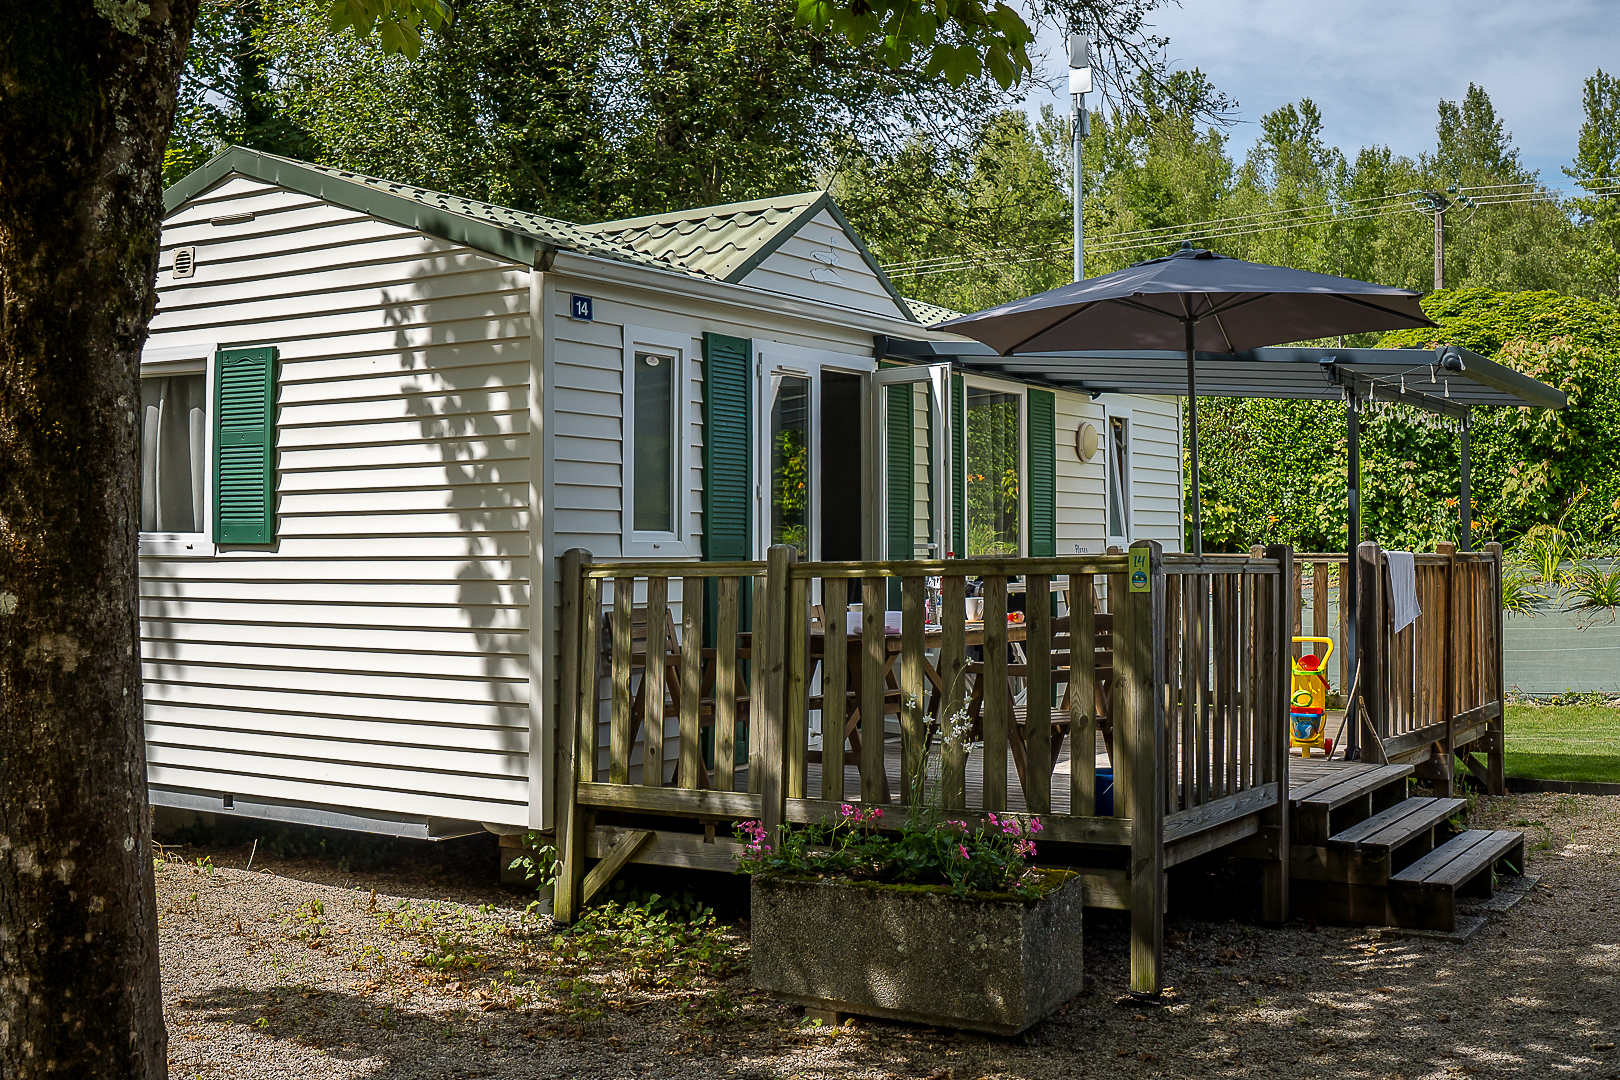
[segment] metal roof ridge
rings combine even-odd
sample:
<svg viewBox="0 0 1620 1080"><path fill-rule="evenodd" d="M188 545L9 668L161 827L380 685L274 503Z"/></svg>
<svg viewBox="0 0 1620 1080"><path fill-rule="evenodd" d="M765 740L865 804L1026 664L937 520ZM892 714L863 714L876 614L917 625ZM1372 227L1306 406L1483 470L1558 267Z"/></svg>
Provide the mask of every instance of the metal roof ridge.
<svg viewBox="0 0 1620 1080"><path fill-rule="evenodd" d="M812 190L788 195L647 215L582 224L577 227L594 232L623 231L648 228L658 225L673 225L686 222L775 209L786 211L801 209L829 193L823 190Z"/></svg>

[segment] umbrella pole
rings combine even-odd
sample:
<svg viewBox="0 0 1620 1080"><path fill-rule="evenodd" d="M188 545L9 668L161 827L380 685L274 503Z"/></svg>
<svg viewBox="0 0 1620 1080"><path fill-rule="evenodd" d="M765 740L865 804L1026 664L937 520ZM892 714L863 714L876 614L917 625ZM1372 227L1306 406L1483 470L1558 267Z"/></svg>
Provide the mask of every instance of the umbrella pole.
<svg viewBox="0 0 1620 1080"><path fill-rule="evenodd" d="M1193 523L1192 550L1196 556L1202 556L1201 506L1199 472L1198 413L1195 366L1195 323L1190 319L1184 321L1187 357L1190 448L1190 479Z"/></svg>

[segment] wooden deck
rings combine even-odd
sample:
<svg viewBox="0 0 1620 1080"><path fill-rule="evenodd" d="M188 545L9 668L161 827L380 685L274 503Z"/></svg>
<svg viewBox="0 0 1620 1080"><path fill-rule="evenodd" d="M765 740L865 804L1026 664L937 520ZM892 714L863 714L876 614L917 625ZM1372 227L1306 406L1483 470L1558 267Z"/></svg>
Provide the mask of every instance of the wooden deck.
<svg viewBox="0 0 1620 1080"><path fill-rule="evenodd" d="M1382 767L1377 764L1334 759L1290 757L1289 784L1291 794L1328 775L1347 776L1374 771ZM1066 814L1070 811L1069 784L1070 746L1066 741L1055 764L1052 788L1053 812ZM984 761L982 746L975 746L969 753L966 770L967 804L970 808L982 806ZM891 738L885 744L885 763L892 792L890 804L899 804L898 779L901 774L901 750L899 740ZM1027 804L1015 769L1009 762L1007 786L1007 809L1012 812L1027 813ZM845 792L858 793L861 789L859 768L851 764L845 766ZM1096 741L1095 760L1097 767L1104 768L1110 764L1103 740L1099 734ZM808 766L808 783L812 790L819 788L822 765L812 761ZM739 769L738 787L746 789L746 769ZM859 801L852 795L850 802Z"/></svg>

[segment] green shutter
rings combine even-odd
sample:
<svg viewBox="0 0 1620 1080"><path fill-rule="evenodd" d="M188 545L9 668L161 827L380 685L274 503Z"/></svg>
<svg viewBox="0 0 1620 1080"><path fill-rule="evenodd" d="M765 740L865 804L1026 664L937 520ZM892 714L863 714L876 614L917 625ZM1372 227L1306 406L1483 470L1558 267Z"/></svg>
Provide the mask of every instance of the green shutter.
<svg viewBox="0 0 1620 1080"><path fill-rule="evenodd" d="M1030 389L1027 393L1027 411L1028 483L1029 553L1031 557L1054 557L1056 553L1056 461L1055 396L1052 392Z"/></svg>
<svg viewBox="0 0 1620 1080"><path fill-rule="evenodd" d="M704 561L748 561L752 556L752 340L705 332L703 339L703 531L702 554ZM715 579L705 580L704 645L713 648L718 621L718 597ZM751 628L751 578L741 581L739 620L744 632ZM736 765L748 761L748 723L739 719L734 744ZM713 767L713 727L703 728L703 750L706 762ZM751 677L745 661L741 675L745 682Z"/></svg>
<svg viewBox="0 0 1620 1080"><path fill-rule="evenodd" d="M914 424L914 383L899 383L887 387L885 426L886 458L886 511L887 533L886 558L891 561L915 559L915 495ZM898 579L890 579L888 607L895 610L900 607L900 583Z"/></svg>
<svg viewBox="0 0 1620 1080"><path fill-rule="evenodd" d="M213 427L214 461L214 541L220 544L267 544L275 541L275 385L277 350L273 347L220 350L216 359Z"/></svg>
<svg viewBox="0 0 1620 1080"><path fill-rule="evenodd" d="M705 561L746 561L752 556L752 445L751 340L706 332L703 339L704 353L703 411L704 433L703 557Z"/></svg>
<svg viewBox="0 0 1620 1080"><path fill-rule="evenodd" d="M951 464L949 472L952 479L952 548L958 557L967 558L966 513L966 463L965 456L966 430L965 377L954 374L951 379Z"/></svg>

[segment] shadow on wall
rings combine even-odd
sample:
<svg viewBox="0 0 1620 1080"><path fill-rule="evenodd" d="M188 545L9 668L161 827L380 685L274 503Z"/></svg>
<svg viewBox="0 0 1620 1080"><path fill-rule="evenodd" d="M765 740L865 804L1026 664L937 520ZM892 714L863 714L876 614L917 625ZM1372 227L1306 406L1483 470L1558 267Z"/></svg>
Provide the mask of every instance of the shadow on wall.
<svg viewBox="0 0 1620 1080"><path fill-rule="evenodd" d="M530 551L529 373L528 282L507 288L492 287L499 277L519 272L492 268L483 256L469 253L456 258L470 268L449 275L430 263L419 265L418 286L381 292L385 323L395 328L395 345L405 370L416 374L400 383L403 413L416 419L424 453L443 464L443 491L422 501L443 509L455 526L433 536L462 549L446 563L453 571L460 624L470 630L483 674L469 680L467 699L496 706L497 721L485 725L500 749L484 773L527 783L529 739L529 589L538 554Z"/></svg>

